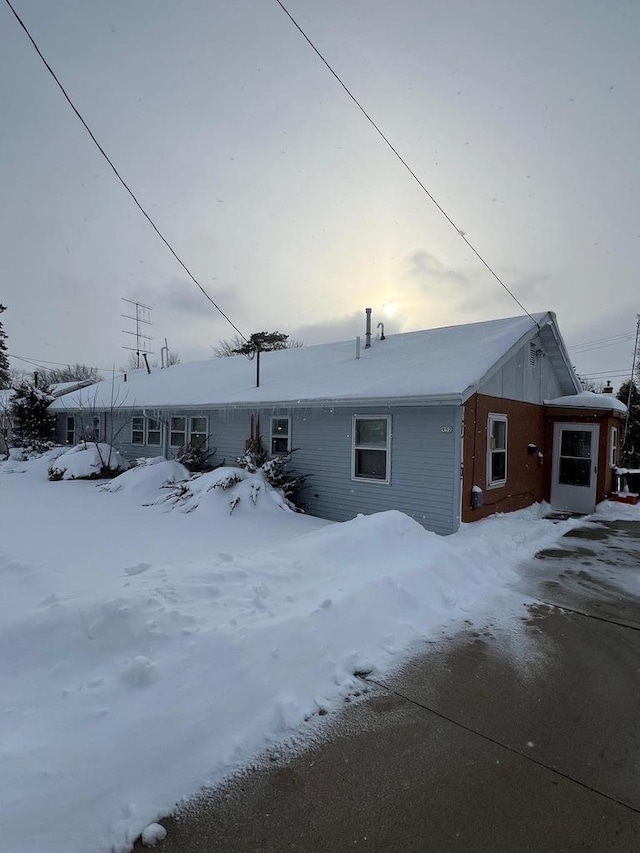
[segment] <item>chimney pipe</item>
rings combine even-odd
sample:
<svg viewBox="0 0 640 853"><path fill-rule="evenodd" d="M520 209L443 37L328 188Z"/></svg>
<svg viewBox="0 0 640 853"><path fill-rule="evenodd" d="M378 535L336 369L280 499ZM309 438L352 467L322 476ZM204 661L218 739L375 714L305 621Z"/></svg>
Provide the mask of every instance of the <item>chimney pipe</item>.
<svg viewBox="0 0 640 853"><path fill-rule="evenodd" d="M366 316L366 321L365 344L365 348L371 348L371 316L372 308L365 308Z"/></svg>

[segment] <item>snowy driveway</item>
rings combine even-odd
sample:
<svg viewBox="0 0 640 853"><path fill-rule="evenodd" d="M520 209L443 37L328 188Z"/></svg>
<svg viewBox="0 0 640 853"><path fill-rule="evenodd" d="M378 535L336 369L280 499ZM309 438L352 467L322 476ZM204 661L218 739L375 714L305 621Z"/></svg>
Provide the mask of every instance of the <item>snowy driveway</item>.
<svg viewBox="0 0 640 853"><path fill-rule="evenodd" d="M311 748L289 760L274 750L264 768L243 775L207 802L192 804L166 823L170 833L158 853L190 853L210 849L222 853L299 849L307 851L445 851L449 853L513 853L518 850L551 853L638 853L640 834L640 520L587 522L523 565L518 587L528 596L561 604L563 609L531 603L528 613L514 619L524 625L524 645L519 631L505 631L504 619L478 621L453 640L436 643L431 651L417 655L394 676L376 676L372 694L355 706L351 705Z"/></svg>

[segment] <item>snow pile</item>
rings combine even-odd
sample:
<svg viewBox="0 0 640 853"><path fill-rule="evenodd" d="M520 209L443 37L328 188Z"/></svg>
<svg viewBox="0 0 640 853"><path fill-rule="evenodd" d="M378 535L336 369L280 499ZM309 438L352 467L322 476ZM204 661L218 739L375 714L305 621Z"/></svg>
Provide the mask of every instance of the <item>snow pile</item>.
<svg viewBox="0 0 640 853"><path fill-rule="evenodd" d="M183 507L206 506L207 512L168 512L165 504L142 508L134 488L106 494L87 482L50 484L42 464L26 463L23 477L6 476L0 463L0 585L0 706L3 724L0 739L0 820L3 846L12 853L99 853L125 851L145 828L154 836L153 823L206 783L216 783L271 742L299 729L309 716L338 706L345 695L361 684L356 673L387 670L424 639L457 629L465 619L474 618L516 575L514 566L577 524L574 520L553 525L536 508L477 523L446 539L430 533L402 513L386 512L335 525L283 510L255 476L248 474L225 489L214 486L238 469L221 469L190 481ZM235 488L241 499L230 518L229 496Z"/></svg>
<svg viewBox="0 0 640 853"><path fill-rule="evenodd" d="M116 492L123 492L150 501L158 498L158 490L167 485L176 483L182 480L188 480L191 476L190 472L181 464L174 460L164 460L161 456L156 458L139 460L137 465L100 487L103 491Z"/></svg>
<svg viewBox="0 0 640 853"><path fill-rule="evenodd" d="M260 504L261 509L268 512L275 509L289 512L296 510L284 496L281 491L273 488L268 482L260 469L252 473L242 468L229 466L224 466L202 475L196 475L187 483L179 483L166 500L184 512L190 512L201 506L218 513L223 509L230 514L237 512L243 513Z"/></svg>
<svg viewBox="0 0 640 853"><path fill-rule="evenodd" d="M124 471L128 468L128 464L116 449L109 444L94 442L81 442L58 456L51 464L49 468L49 478L53 480L96 479L103 478L111 475L115 472Z"/></svg>
<svg viewBox="0 0 640 853"><path fill-rule="evenodd" d="M583 391L577 394L569 396L564 396L544 401L545 405L550 406L566 408L579 408L602 409L616 411L627 414L627 406L616 398L613 394L599 394L589 391Z"/></svg>

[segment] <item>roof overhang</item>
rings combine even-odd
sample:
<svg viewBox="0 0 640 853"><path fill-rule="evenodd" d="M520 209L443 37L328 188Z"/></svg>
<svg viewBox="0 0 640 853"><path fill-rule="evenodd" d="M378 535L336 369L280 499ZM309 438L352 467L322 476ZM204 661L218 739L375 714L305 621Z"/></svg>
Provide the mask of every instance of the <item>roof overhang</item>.
<svg viewBox="0 0 640 853"><path fill-rule="evenodd" d="M461 394L434 396L381 397L363 398L316 398L289 400L257 401L238 401L212 404L204 402L200 403L161 405L150 403L143 404L134 400L130 403L113 407L114 412L125 411L214 411L244 410L253 411L257 409L306 408L389 408L418 406L427 407L460 406L463 401ZM109 411L112 407L106 406L84 406L77 403L61 406L61 399L53 411L57 412L92 411Z"/></svg>

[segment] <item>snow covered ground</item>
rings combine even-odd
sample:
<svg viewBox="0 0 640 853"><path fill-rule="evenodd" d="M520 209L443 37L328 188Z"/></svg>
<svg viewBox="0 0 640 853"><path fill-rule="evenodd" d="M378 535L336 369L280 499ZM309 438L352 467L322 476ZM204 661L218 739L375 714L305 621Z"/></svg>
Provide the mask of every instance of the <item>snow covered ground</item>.
<svg viewBox="0 0 640 853"><path fill-rule="evenodd" d="M311 715L336 706L359 683L354 673L364 670L387 671L420 642L452 631L503 597L513 612L517 599L506 588L516 577L516 564L559 537L577 522L552 523L542 519L540 507L476 523L445 539L428 532L399 512L387 512L337 525L293 513L264 485L248 479L221 490L203 477L180 502L155 502L171 493L158 487L164 477L181 476L174 463L160 463L129 472L103 490L92 481L46 481L48 459L0 463L0 833L2 848L13 853L99 853L128 850L133 840L156 820L173 810L177 801L222 778L274 740L294 732ZM640 509L620 506L621 514L640 519Z"/></svg>

